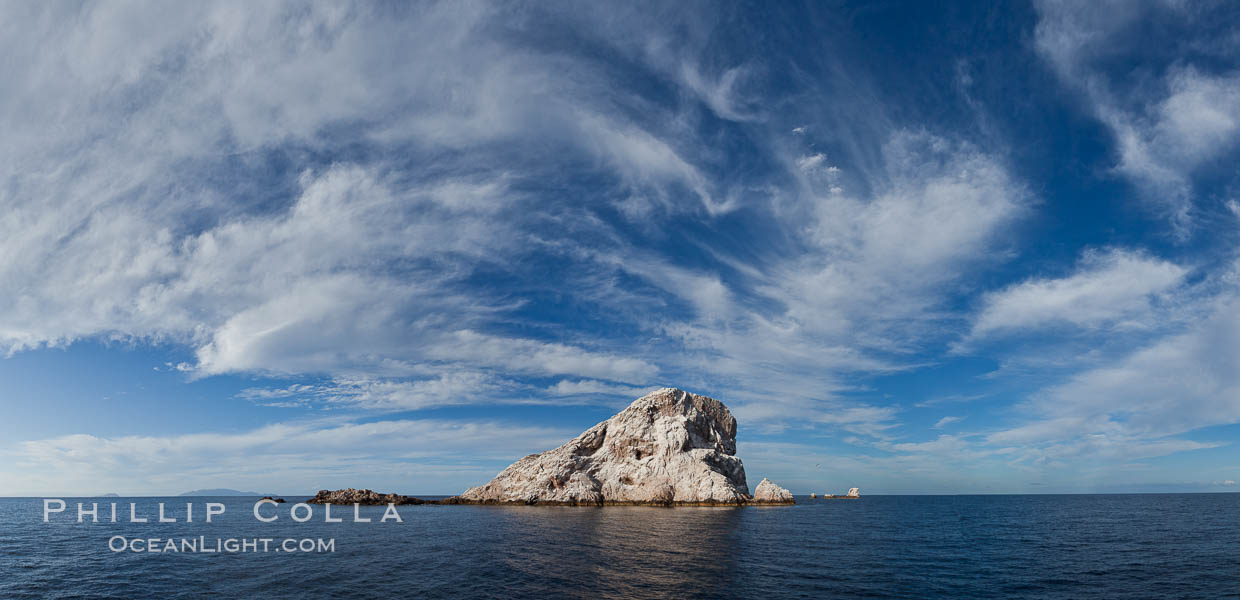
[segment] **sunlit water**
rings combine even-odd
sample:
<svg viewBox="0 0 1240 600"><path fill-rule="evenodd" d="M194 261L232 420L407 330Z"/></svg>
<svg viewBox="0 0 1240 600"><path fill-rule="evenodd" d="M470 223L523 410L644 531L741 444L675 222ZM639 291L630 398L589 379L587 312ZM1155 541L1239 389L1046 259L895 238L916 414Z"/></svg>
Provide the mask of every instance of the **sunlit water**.
<svg viewBox="0 0 1240 600"><path fill-rule="evenodd" d="M1240 494L1183 495L966 496L867 496L857 500L812 500L800 496L796 507L728 508L399 506L403 523L352 523L350 507L332 512L346 517L344 523L323 523L321 506L309 523L294 523L283 504L274 523L258 523L250 512L256 498L68 498L68 511L43 524L41 499L0 498L0 598L149 598L205 597L300 598L484 597L667 598L811 597L982 598L1240 597ZM108 539L116 535L147 538L335 538L334 553L141 553L109 551ZM138 502L139 515L153 519L157 501L168 502L169 514L184 519L184 502L194 501L195 523L74 523L78 501L120 503L122 522L128 519L128 501ZM204 503L223 501L228 511L210 524L201 522ZM384 509L366 506L361 514L378 521Z"/></svg>

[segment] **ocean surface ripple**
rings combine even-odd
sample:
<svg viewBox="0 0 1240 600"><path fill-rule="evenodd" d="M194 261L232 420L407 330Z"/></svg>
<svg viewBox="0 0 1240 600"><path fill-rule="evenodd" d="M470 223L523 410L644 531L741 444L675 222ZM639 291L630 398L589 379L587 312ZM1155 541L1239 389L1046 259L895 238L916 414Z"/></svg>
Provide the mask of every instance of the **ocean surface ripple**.
<svg viewBox="0 0 1240 600"><path fill-rule="evenodd" d="M258 523L250 512L256 498L66 498L68 510L43 524L39 498L0 498L0 598L170 598L225 597L270 598L512 597L629 598L851 597L890 598L1240 598L1240 494L867 496L857 500L814 500L799 496L797 506L729 508L401 506L402 523L378 523L383 507L362 508L375 523L351 523L351 507L338 507L345 523L324 523L320 505L308 523L293 523L287 510L298 497L279 507L276 523ZM335 538L335 551L328 553L141 553L109 551L108 539L117 535L133 538ZM183 520L186 501L195 503L196 523L74 523L77 501L101 502L101 518L110 502L120 502L121 521L127 520L129 501L153 522L156 503L166 501L170 514ZM200 521L205 501L225 502L228 511L209 525Z"/></svg>

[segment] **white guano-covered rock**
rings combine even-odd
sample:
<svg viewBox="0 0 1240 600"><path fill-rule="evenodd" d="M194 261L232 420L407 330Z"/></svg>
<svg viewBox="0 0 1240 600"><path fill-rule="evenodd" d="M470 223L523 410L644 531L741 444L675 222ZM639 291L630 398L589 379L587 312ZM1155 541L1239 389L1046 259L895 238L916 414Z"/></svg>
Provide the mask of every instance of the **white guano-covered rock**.
<svg viewBox="0 0 1240 600"><path fill-rule="evenodd" d="M737 422L725 406L717 400L670 387L644 396L613 417L593 427L557 449L527 456L508 467L487 484L467 490L456 500L468 503L501 503L594 505L611 504L742 504L751 501L742 462L735 454Z"/></svg>
<svg viewBox="0 0 1240 600"><path fill-rule="evenodd" d="M758 503L770 503L787 504L794 503L794 498L790 491L775 484L768 479L764 478L755 489L753 497L753 502Z"/></svg>

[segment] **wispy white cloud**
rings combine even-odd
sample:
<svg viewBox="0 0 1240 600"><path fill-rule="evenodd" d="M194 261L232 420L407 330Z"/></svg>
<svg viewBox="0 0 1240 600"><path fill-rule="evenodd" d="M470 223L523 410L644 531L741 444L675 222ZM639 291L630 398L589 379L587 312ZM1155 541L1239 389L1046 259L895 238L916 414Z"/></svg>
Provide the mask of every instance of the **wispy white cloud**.
<svg viewBox="0 0 1240 600"><path fill-rule="evenodd" d="M644 388L611 384L596 380L561 380L547 390L557 396L591 396L602 395L623 397L627 400L640 397L658 388Z"/></svg>
<svg viewBox="0 0 1240 600"><path fill-rule="evenodd" d="M1195 7L1175 2L1102 2L1080 3L1049 0L1037 3L1040 17L1036 32L1036 47L1065 82L1082 92L1095 115L1112 130L1119 155L1116 169L1136 182L1144 197L1166 212L1182 237L1191 229L1194 198L1192 178L1196 170L1233 152L1240 140L1240 122L1234 117L1240 109L1240 77L1234 72L1221 71L1207 59L1196 65L1191 55L1227 56L1228 39L1188 36L1149 54L1142 69L1106 68L1109 62L1139 48L1151 50L1140 25L1155 21L1178 24L1206 23L1215 18L1210 7Z"/></svg>
<svg viewBox="0 0 1240 600"><path fill-rule="evenodd" d="M915 407L922 408L946 404L975 402L986 397L984 394L951 394L953 395L939 396L915 403Z"/></svg>
<svg viewBox="0 0 1240 600"><path fill-rule="evenodd" d="M1240 376L1233 367L1240 358L1240 307L1230 300L1219 302L1213 314L1190 327L1188 331L1163 338L1115 363L1086 371L1047 391L1037 404L1048 413L1070 418L1101 419L1094 427L1114 426L1132 434L1144 436L1162 436L1178 434L1208 425L1240 422Z"/></svg>
<svg viewBox="0 0 1240 600"><path fill-rule="evenodd" d="M402 412L461 405L572 405L591 404L605 406L623 405L655 389L622 385L596 380L561 380L552 386L544 388L489 372L460 370L444 366L434 376L419 378L402 377L390 378L370 376L340 376L328 381L310 384L297 383L281 387L253 387L242 390L236 396L263 406L285 408L343 409L353 411Z"/></svg>
<svg viewBox="0 0 1240 600"><path fill-rule="evenodd" d="M1103 461L1162 456L1178 452L1218 447L1219 443L1198 441L1179 437L1205 427L1240 423L1240 378L1236 376L1240 331L1233 276L1222 279L1232 283L1215 294L1198 299L1180 310L1205 313L1172 332L1161 332L1138 349L1084 367L1034 394L1023 408L1024 423L989 433L984 442L992 446L1022 448L1014 460L1034 464L1065 464L1078 456Z"/></svg>
<svg viewBox="0 0 1240 600"><path fill-rule="evenodd" d="M1031 197L991 151L933 133L900 129L876 117L866 152L821 154L804 133L828 129L798 118L800 135L769 119L751 92L765 75L759 63L703 61L710 23L664 15L677 29L650 28L648 14L620 9L602 21L591 11L564 11L586 36L674 86L688 101L665 107L622 84L590 56L557 51L525 38L538 9L444 3L418 8L415 15L359 4L248 7L223 3L170 12L117 6L8 7L28 14L5 22L6 78L27 101L3 114L8 209L0 222L0 285L23 292L0 299L0 344L10 353L101 337L183 344L195 353L181 368L196 377L233 373L327 377L331 388L269 401L295 404L305 397L382 410L514 400L569 402L587 391L629 394L658 382L694 387L719 395L761 422L797 421L877 436L894 426L894 410L842 396L842 374L907 369L906 353L938 334L939 310L962 269L1002 246L1001 232L1023 213ZM651 247L650 240L678 236L676 220L686 215L708 221L744 210L771 224L784 247L730 248L685 235L685 242L710 249L711 259L693 264ZM741 181L693 123L706 115L754 128L753 139L785 169ZM541 300L558 295L606 326L576 329L539 314ZM589 178L591 193L565 200L555 195L573 178ZM616 208L645 232L639 239L602 215ZM488 284L492 280L521 281L517 289ZM551 378L533 389L519 378Z"/></svg>
<svg viewBox="0 0 1240 600"><path fill-rule="evenodd" d="M960 416L945 416L937 421L932 427L934 429L941 429L955 423L962 421L966 417Z"/></svg>
<svg viewBox="0 0 1240 600"><path fill-rule="evenodd" d="M838 168L826 179L802 179L806 170L825 171L825 156L813 155L789 162L790 174L805 186L797 197L801 204L785 231L798 245L793 255L765 257L758 269L734 268L712 272L683 268L656 256L599 254L594 259L621 273L643 279L688 309L684 319L665 316L642 325L679 343L686 353L661 358L668 371L688 374L687 386L706 385L733 404L735 412L750 422L792 421L878 437L895 425L895 410L843 397L842 375L851 372L889 372L910 367L902 356L941 334L935 324L946 316L937 312L965 267L986 265L988 253L1004 244L999 233L1019 219L1031 201L1028 191L1008 176L1000 161L971 147L928 134L896 131L884 148L886 167L865 187L879 191L872 195L851 194L840 188Z"/></svg>
<svg viewBox="0 0 1240 600"><path fill-rule="evenodd" d="M1153 305L1165 294L1179 286L1188 272L1186 268L1136 252L1114 249L1085 252L1074 273L1065 277L1032 279L985 295L982 307L975 319L970 336L973 340L990 336L1064 325L1083 328L1092 328L1101 326L1151 328L1156 324L1149 321L1158 318Z"/></svg>
<svg viewBox="0 0 1240 600"><path fill-rule="evenodd" d="M349 378L345 377L321 384L294 384L280 388L259 387L242 390L238 396L266 406L281 407L305 407L318 406L390 411L409 411L453 405L478 404L496 401L496 394L512 386L512 383L485 373L450 371L428 379L379 379L371 377Z"/></svg>
<svg viewBox="0 0 1240 600"><path fill-rule="evenodd" d="M428 175L410 178L385 159L367 164L329 163L282 182L278 173L255 173L277 196L261 203L246 197L262 188L220 189L211 179L243 177L271 152L310 152L333 145L331 128L344 122L385 143L413 143L439 153L472 146L485 156L494 140L520 138L535 129L554 143L617 156L616 170L627 179L658 188L675 179L700 190L705 180L661 139L570 93L544 104L559 69L526 53L514 54L477 34L496 14L484 5L433 5L400 27L377 8L350 4L246 7L224 3L171 12L124 6L84 6L77 15L60 14L69 6L10 7L35 27L5 36L9 56L43 49L5 68L23 98L47 98L6 112L9 187L4 221L0 283L23 293L0 300L0 344L9 353L96 337L176 341L196 348L196 364L181 365L199 376L232 372L396 374L422 361L469 362L477 367L646 382L657 370L648 362L566 344L480 332L497 313L521 303L461 283L480 267L512 268L502 256L516 254L532 233L519 217L524 196L510 189L512 165L426 164ZM419 58L379 67L379 57L407 54ZM577 67L561 79L576 86L590 72ZM53 121L65 126L52 132L40 124Z"/></svg>

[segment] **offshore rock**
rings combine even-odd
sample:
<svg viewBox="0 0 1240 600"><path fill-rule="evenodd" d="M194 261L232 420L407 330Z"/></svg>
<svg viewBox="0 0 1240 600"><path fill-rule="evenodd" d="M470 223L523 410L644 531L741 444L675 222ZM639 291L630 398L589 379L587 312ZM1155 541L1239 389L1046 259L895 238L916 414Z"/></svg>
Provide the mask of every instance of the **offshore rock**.
<svg viewBox="0 0 1240 600"><path fill-rule="evenodd" d="M492 504L612 505L617 504L679 505L736 505L751 502L742 461L735 455L737 422L725 406L717 400L670 387L644 396L613 417L593 427L557 449L527 456L508 467L487 484L440 503Z"/></svg>
<svg viewBox="0 0 1240 600"><path fill-rule="evenodd" d="M755 490L753 497L753 502L757 503L778 504L791 504L795 502L793 497L790 491L773 483L768 479L764 478L758 485Z"/></svg>
<svg viewBox="0 0 1240 600"><path fill-rule="evenodd" d="M385 505L389 504L406 505L419 505L427 502L415 497L393 494L385 494L377 493L369 489L360 489L348 488L334 491L321 490L312 498L305 502L312 504L334 504L345 505L350 504L373 505Z"/></svg>

